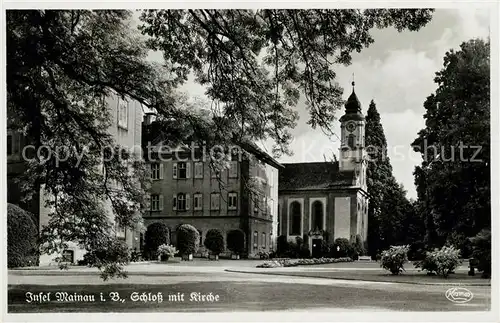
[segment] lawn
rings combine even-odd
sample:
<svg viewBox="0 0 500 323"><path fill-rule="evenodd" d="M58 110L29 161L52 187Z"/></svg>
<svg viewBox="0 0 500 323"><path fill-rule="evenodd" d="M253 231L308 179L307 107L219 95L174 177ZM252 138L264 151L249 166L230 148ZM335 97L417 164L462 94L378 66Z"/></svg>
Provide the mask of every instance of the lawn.
<svg viewBox="0 0 500 323"><path fill-rule="evenodd" d="M467 272L459 272L452 274L447 278L443 278L439 276L429 276L424 272L419 272L414 270L410 270L399 275L392 275L380 268L380 271L372 270L344 270L340 271L330 270L321 270L315 271L314 269L299 271L280 271L280 267L275 269L267 271L265 273L281 275L307 277L337 279L375 281L408 283L415 284L426 284L475 285L487 286L491 285L491 279L482 279L479 274L472 276L468 276ZM254 273L260 272L257 269Z"/></svg>

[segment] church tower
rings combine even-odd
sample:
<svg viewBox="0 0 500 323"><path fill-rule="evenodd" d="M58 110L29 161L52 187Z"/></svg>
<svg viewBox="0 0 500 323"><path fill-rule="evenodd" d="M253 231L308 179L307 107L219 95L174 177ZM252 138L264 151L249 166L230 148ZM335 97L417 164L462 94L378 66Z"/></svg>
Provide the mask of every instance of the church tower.
<svg viewBox="0 0 500 323"><path fill-rule="evenodd" d="M345 105L345 114L340 118L341 128L341 141L340 154L339 169L341 172L348 171L354 171L356 175L356 184L366 190L366 163L365 140L365 119L362 113L360 100L357 97L354 88L355 84L353 80L352 84L353 90Z"/></svg>

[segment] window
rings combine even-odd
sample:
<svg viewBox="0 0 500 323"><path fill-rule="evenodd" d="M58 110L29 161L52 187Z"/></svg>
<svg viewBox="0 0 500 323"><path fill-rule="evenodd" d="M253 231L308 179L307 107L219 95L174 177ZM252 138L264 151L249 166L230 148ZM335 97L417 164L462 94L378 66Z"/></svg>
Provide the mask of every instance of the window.
<svg viewBox="0 0 500 323"><path fill-rule="evenodd" d="M115 226L116 236L121 239L125 239L126 237L126 231L124 227L119 225L118 223L115 223Z"/></svg>
<svg viewBox="0 0 500 323"><path fill-rule="evenodd" d="M204 245L203 244L202 231L200 230L198 230L199 236L199 245L200 247Z"/></svg>
<svg viewBox="0 0 500 323"><path fill-rule="evenodd" d="M253 197L254 203L254 214L258 214L260 206L260 197L258 195L254 195L254 199Z"/></svg>
<svg viewBox="0 0 500 323"><path fill-rule="evenodd" d="M184 211L189 210L190 203L189 194L180 193L176 195L178 196L174 196L174 202L175 210L180 211Z"/></svg>
<svg viewBox="0 0 500 323"><path fill-rule="evenodd" d="M351 134L348 137L348 147L353 148L354 148L354 146L355 136Z"/></svg>
<svg viewBox="0 0 500 323"><path fill-rule="evenodd" d="M295 201L291 203L290 208L290 214L291 222L290 235L301 235L301 222L302 218L301 213L301 205L299 202Z"/></svg>
<svg viewBox="0 0 500 323"><path fill-rule="evenodd" d="M7 135L7 155L12 155L13 151L13 140L12 142L13 138L12 135Z"/></svg>
<svg viewBox="0 0 500 323"><path fill-rule="evenodd" d="M197 162L194 164L195 170L194 178L203 178L203 163L201 162Z"/></svg>
<svg viewBox="0 0 500 323"><path fill-rule="evenodd" d="M253 244L253 249L256 250L258 249L258 232L256 231L254 231L253 238L254 239Z"/></svg>
<svg viewBox="0 0 500 323"><path fill-rule="evenodd" d="M230 164L229 173L229 177L232 178L238 178L238 161L231 161Z"/></svg>
<svg viewBox="0 0 500 323"><path fill-rule="evenodd" d="M211 196L211 210L219 210L220 208L220 194L218 193L212 193Z"/></svg>
<svg viewBox="0 0 500 323"><path fill-rule="evenodd" d="M266 233L262 232L262 248L266 248Z"/></svg>
<svg viewBox="0 0 500 323"><path fill-rule="evenodd" d="M267 196L263 196L262 198L263 204L262 202L263 206L263 214L266 215L268 214L268 203Z"/></svg>
<svg viewBox="0 0 500 323"><path fill-rule="evenodd" d="M118 112L118 126L123 129L128 129L128 102L124 100L119 99Z"/></svg>
<svg viewBox="0 0 500 323"><path fill-rule="evenodd" d="M231 210L236 210L237 208L237 193L228 193L228 209Z"/></svg>
<svg viewBox="0 0 500 323"><path fill-rule="evenodd" d="M202 210L202 194L198 193L199 194L194 194L194 210Z"/></svg>
<svg viewBox="0 0 500 323"><path fill-rule="evenodd" d="M184 179L187 178L187 166L185 162L179 162L178 164L177 162L178 174L178 178Z"/></svg>
<svg viewBox="0 0 500 323"><path fill-rule="evenodd" d="M161 196L157 194L153 194L150 196L151 210L152 211L160 211L162 208L162 196Z"/></svg>
<svg viewBox="0 0 500 323"><path fill-rule="evenodd" d="M312 205L312 229L315 230L323 230L323 203L320 201L314 201Z"/></svg>
<svg viewBox="0 0 500 323"><path fill-rule="evenodd" d="M153 163L152 165L151 163L151 179L155 180L162 179L163 177L163 168L161 164L157 163Z"/></svg>

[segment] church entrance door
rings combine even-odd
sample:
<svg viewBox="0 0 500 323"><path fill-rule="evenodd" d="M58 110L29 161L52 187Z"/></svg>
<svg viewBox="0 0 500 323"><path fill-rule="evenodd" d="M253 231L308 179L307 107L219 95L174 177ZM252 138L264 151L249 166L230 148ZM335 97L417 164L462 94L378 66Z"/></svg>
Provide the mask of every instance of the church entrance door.
<svg viewBox="0 0 500 323"><path fill-rule="evenodd" d="M315 258L319 258L322 256L321 251L322 239L312 239L312 251L311 249L312 257Z"/></svg>

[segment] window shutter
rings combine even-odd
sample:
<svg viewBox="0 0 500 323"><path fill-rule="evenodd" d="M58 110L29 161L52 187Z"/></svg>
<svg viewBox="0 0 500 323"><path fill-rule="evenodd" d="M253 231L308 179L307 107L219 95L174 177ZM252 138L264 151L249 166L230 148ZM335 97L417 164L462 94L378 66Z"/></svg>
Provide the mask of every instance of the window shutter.
<svg viewBox="0 0 500 323"><path fill-rule="evenodd" d="M190 162L186 162L186 178L190 178L191 174L191 164Z"/></svg>
<svg viewBox="0 0 500 323"><path fill-rule="evenodd" d="M164 167L163 163L160 163L159 168L159 178L162 179L163 179Z"/></svg>
<svg viewBox="0 0 500 323"><path fill-rule="evenodd" d="M163 207L164 197L162 193L160 196L159 194L159 210L162 211L163 209Z"/></svg>
<svg viewBox="0 0 500 323"><path fill-rule="evenodd" d="M150 211L152 210L151 199L151 195L148 195L146 198L146 210L150 210Z"/></svg>
<svg viewBox="0 0 500 323"><path fill-rule="evenodd" d="M177 179L177 163L173 163L173 178L176 179Z"/></svg>
<svg viewBox="0 0 500 323"><path fill-rule="evenodd" d="M177 198L175 194L173 196L173 210L177 210Z"/></svg>
<svg viewBox="0 0 500 323"><path fill-rule="evenodd" d="M190 194L186 194L186 210L190 210L190 206L191 202L190 198Z"/></svg>

